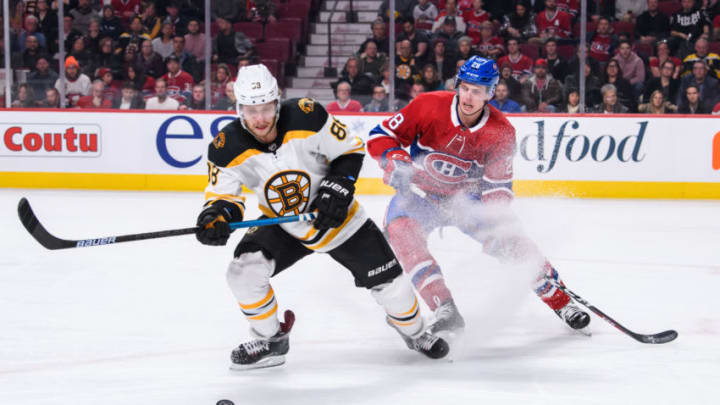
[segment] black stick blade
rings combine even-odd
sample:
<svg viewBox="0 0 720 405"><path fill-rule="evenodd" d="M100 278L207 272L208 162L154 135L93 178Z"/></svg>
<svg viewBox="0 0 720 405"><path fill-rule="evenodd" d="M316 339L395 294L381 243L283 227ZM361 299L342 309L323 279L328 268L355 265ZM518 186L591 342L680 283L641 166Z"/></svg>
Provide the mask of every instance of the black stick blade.
<svg viewBox="0 0 720 405"><path fill-rule="evenodd" d="M23 197L20 200L18 206L18 213L20 220L23 225L36 241L46 248L52 250L62 249L75 247L75 242L57 238L52 235L44 228L35 215L27 199Z"/></svg>
<svg viewBox="0 0 720 405"><path fill-rule="evenodd" d="M662 344L670 342L674 340L678 337L678 333L674 330L669 330L651 335L645 335L637 334L634 338L639 341L643 343L650 344Z"/></svg>

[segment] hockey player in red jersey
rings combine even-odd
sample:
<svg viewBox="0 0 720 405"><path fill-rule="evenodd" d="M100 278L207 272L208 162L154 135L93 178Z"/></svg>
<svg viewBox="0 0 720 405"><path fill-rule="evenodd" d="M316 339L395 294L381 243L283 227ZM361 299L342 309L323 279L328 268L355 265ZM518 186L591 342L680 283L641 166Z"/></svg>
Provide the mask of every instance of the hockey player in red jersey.
<svg viewBox="0 0 720 405"><path fill-rule="evenodd" d="M499 78L497 63L474 55L461 68L457 75L455 92L441 91L421 94L394 116L385 120L371 131L367 149L385 172L384 181L397 190L386 211L385 228L391 244L416 289L437 318L432 330L436 332L456 332L464 329L464 322L445 283L440 267L428 250L427 237L434 228L452 225L483 244L484 252L506 263L528 264L537 269L536 294L573 329L584 329L590 321L589 315L574 304L569 296L552 285L547 279L552 278L562 283L557 272L528 237L514 225L517 221L508 208L513 196L512 185L515 130L502 113L487 103L492 97Z"/></svg>

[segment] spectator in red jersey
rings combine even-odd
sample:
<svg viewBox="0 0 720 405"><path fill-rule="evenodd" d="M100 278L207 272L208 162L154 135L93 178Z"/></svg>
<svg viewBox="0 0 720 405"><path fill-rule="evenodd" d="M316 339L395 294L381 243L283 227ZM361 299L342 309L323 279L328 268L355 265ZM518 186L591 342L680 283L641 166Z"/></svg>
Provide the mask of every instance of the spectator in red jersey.
<svg viewBox="0 0 720 405"><path fill-rule="evenodd" d="M676 69L676 65L671 61L666 59L662 64L660 70L660 77L654 77L650 79L646 86L643 99L647 102L650 98L652 93L655 91L660 91L663 95L664 99L673 103L677 100L677 96L681 81L673 77L673 74Z"/></svg>
<svg viewBox="0 0 720 405"><path fill-rule="evenodd" d="M180 105L179 110L205 110L205 88L203 84L195 84L192 88L192 97L185 100L185 102Z"/></svg>
<svg viewBox="0 0 720 405"><path fill-rule="evenodd" d="M672 77L676 79L679 77L682 65L682 61L678 58L670 54L670 48L667 40L661 40L656 47L656 56L649 57L649 64L651 75L656 78L661 77L661 66L663 66L665 61L669 61L673 63L674 67Z"/></svg>
<svg viewBox="0 0 720 405"><path fill-rule="evenodd" d="M608 17L600 17L597 23L596 30L590 37L590 57L602 63L606 63L611 58L618 43L617 37L611 34L612 29Z"/></svg>
<svg viewBox="0 0 720 405"><path fill-rule="evenodd" d="M629 81L633 90L633 95L636 99L642 93L645 79L645 65L643 61L632 49L629 41L620 41L619 50L618 54L611 59L617 60L620 67L623 73L623 77Z"/></svg>
<svg viewBox="0 0 720 405"><path fill-rule="evenodd" d="M617 90L614 85L610 84L605 84L601 89L602 98L602 102L594 107L593 112L605 114L625 113L629 112L627 108L618 102L617 95Z"/></svg>
<svg viewBox="0 0 720 405"><path fill-rule="evenodd" d="M493 25L490 21L486 21L480 24L480 39L476 46L477 52L484 57L491 59L496 59L504 53L504 45L503 40L496 36L493 36Z"/></svg>
<svg viewBox="0 0 720 405"><path fill-rule="evenodd" d="M513 72L513 77L521 83L531 76L532 72L533 60L527 56L522 54L519 47L518 40L514 38L509 38L506 43L508 54L502 57L498 60L498 64L501 66L506 63L509 63Z"/></svg>
<svg viewBox="0 0 720 405"><path fill-rule="evenodd" d="M121 91L121 96L113 100L112 108L117 109L123 110L140 109L145 109L145 103L142 97L138 93L133 82L127 81L123 85Z"/></svg>
<svg viewBox="0 0 720 405"><path fill-rule="evenodd" d="M563 60L557 52L557 41L554 39L548 39L544 45L544 57L548 64L549 71L553 76L554 78L562 83L567 75L568 69L567 61Z"/></svg>
<svg viewBox="0 0 720 405"><path fill-rule="evenodd" d="M414 20L410 17L404 21L402 27L403 31L397 38L397 42L398 42L408 39L411 43L413 56L416 61L420 62L425 61L428 54L428 50L430 39L424 32L415 30Z"/></svg>
<svg viewBox="0 0 720 405"><path fill-rule="evenodd" d="M636 112L636 103L632 93L632 85L623 77L623 73L617 61L613 59L608 62L603 72L602 79L603 84L612 84L616 87L618 102L627 107L630 112Z"/></svg>
<svg viewBox="0 0 720 405"><path fill-rule="evenodd" d="M326 110L331 113L340 112L362 112L362 106L358 101L350 99L351 84L345 81L344 81L337 84L335 92L336 94L336 100L330 103L326 106Z"/></svg>
<svg viewBox="0 0 720 405"><path fill-rule="evenodd" d="M124 23L122 24L127 24L131 17L135 16L140 14L141 10L141 0L111 0L111 5L114 10L114 14Z"/></svg>
<svg viewBox="0 0 720 405"><path fill-rule="evenodd" d="M636 34L640 43L653 44L659 40L664 39L668 36L670 30L669 21L669 17L659 11L659 7L658 6L659 0L647 0L647 10L638 16L636 22Z"/></svg>
<svg viewBox="0 0 720 405"><path fill-rule="evenodd" d="M522 104L525 104L527 112L540 112L553 113L557 111L563 99L563 91L562 84L548 74L548 67L547 62L541 58L535 61L534 68L534 74L527 79L522 85Z"/></svg>
<svg viewBox="0 0 720 405"><path fill-rule="evenodd" d="M120 91L119 87L120 87L119 81L115 81L113 73L110 69L106 68L100 68L96 77L96 78L102 81L105 86L103 94L104 98L112 102L119 95Z"/></svg>
<svg viewBox="0 0 720 405"><path fill-rule="evenodd" d="M92 84L91 91L90 95L82 97L79 99L76 106L82 109L88 109L111 108L112 106L111 101L104 98L104 94L105 84L100 80L95 80Z"/></svg>
<svg viewBox="0 0 720 405"><path fill-rule="evenodd" d="M529 4L525 1L518 1L515 6L515 10L510 14L504 16L504 20L501 29L501 33L507 38L514 38L521 42L535 43L536 44L541 43L536 24L536 15L530 9Z"/></svg>
<svg viewBox="0 0 720 405"><path fill-rule="evenodd" d="M536 23L541 39L545 40L549 38L564 39L568 39L571 34L571 29L572 19L571 15L559 10L557 6L557 0L546 0L546 6L545 10L537 15L536 19Z"/></svg>
<svg viewBox="0 0 720 405"><path fill-rule="evenodd" d="M439 14L437 19L434 23L432 29L434 33L442 30L447 17L452 17L455 25L456 30L462 33L466 32L466 24L462 16L462 12L458 10L456 0L446 0L445 7Z"/></svg>
<svg viewBox="0 0 720 405"><path fill-rule="evenodd" d="M204 64L199 62L194 56L185 50L185 38L181 35L175 35L173 38L173 51L171 55L177 57L183 70L193 77L194 81L198 81L202 80L204 71Z"/></svg>
<svg viewBox="0 0 720 405"><path fill-rule="evenodd" d="M185 40L185 50L192 55L198 60L205 60L205 33L200 32L200 22L196 19L192 19L188 24L188 33L184 36Z"/></svg>
<svg viewBox="0 0 720 405"><path fill-rule="evenodd" d="M574 20L579 15L580 9L580 4L579 0L557 0L557 6L559 10L569 14ZM632 0L635 1L637 0Z"/></svg>
<svg viewBox="0 0 720 405"><path fill-rule="evenodd" d="M181 103L191 96L192 88L194 81L191 75L181 69L179 57L171 55L166 59L167 73L161 77L167 82L167 91L170 97Z"/></svg>
<svg viewBox="0 0 720 405"><path fill-rule="evenodd" d="M472 38L474 46L480 41L481 37L480 29L483 22L490 22L490 16L488 12L483 9L483 0L472 0L472 7L469 9L464 11L462 16L467 26L466 31L467 35Z"/></svg>

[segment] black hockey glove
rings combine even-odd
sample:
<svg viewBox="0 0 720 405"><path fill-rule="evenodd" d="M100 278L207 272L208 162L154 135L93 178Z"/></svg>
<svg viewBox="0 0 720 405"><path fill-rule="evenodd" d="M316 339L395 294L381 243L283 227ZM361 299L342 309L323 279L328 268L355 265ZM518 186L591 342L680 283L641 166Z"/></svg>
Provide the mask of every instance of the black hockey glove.
<svg viewBox="0 0 720 405"><path fill-rule="evenodd" d="M232 211L225 201L218 201L204 208L199 215L197 221L196 238L202 243L206 245L221 246L225 245L232 231L228 223L231 219L238 220L242 220L242 218L237 219L233 218Z"/></svg>
<svg viewBox="0 0 720 405"><path fill-rule="evenodd" d="M319 190L317 196L311 205L310 210L318 209L317 217L314 221L314 227L320 230L338 227L343 223L347 216L349 207L353 199L353 195L355 190L354 181L349 178L340 176L327 176L321 181Z"/></svg>

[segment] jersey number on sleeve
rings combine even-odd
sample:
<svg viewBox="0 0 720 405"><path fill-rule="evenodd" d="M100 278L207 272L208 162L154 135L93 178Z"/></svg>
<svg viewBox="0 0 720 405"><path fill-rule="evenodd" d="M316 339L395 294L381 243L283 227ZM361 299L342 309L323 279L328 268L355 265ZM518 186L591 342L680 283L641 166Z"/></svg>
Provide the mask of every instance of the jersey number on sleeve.
<svg viewBox="0 0 720 405"><path fill-rule="evenodd" d="M212 163L208 162L208 182L212 184L212 185L216 185L218 178L219 169L212 164Z"/></svg>
<svg viewBox="0 0 720 405"><path fill-rule="evenodd" d="M389 126L391 130L395 130L404 121L404 117L402 113L399 113L394 116L388 121L388 126Z"/></svg>
<svg viewBox="0 0 720 405"><path fill-rule="evenodd" d="M339 121L337 119L333 118L333 122L330 128L330 133L340 141L344 140L346 138L347 134L346 126Z"/></svg>

